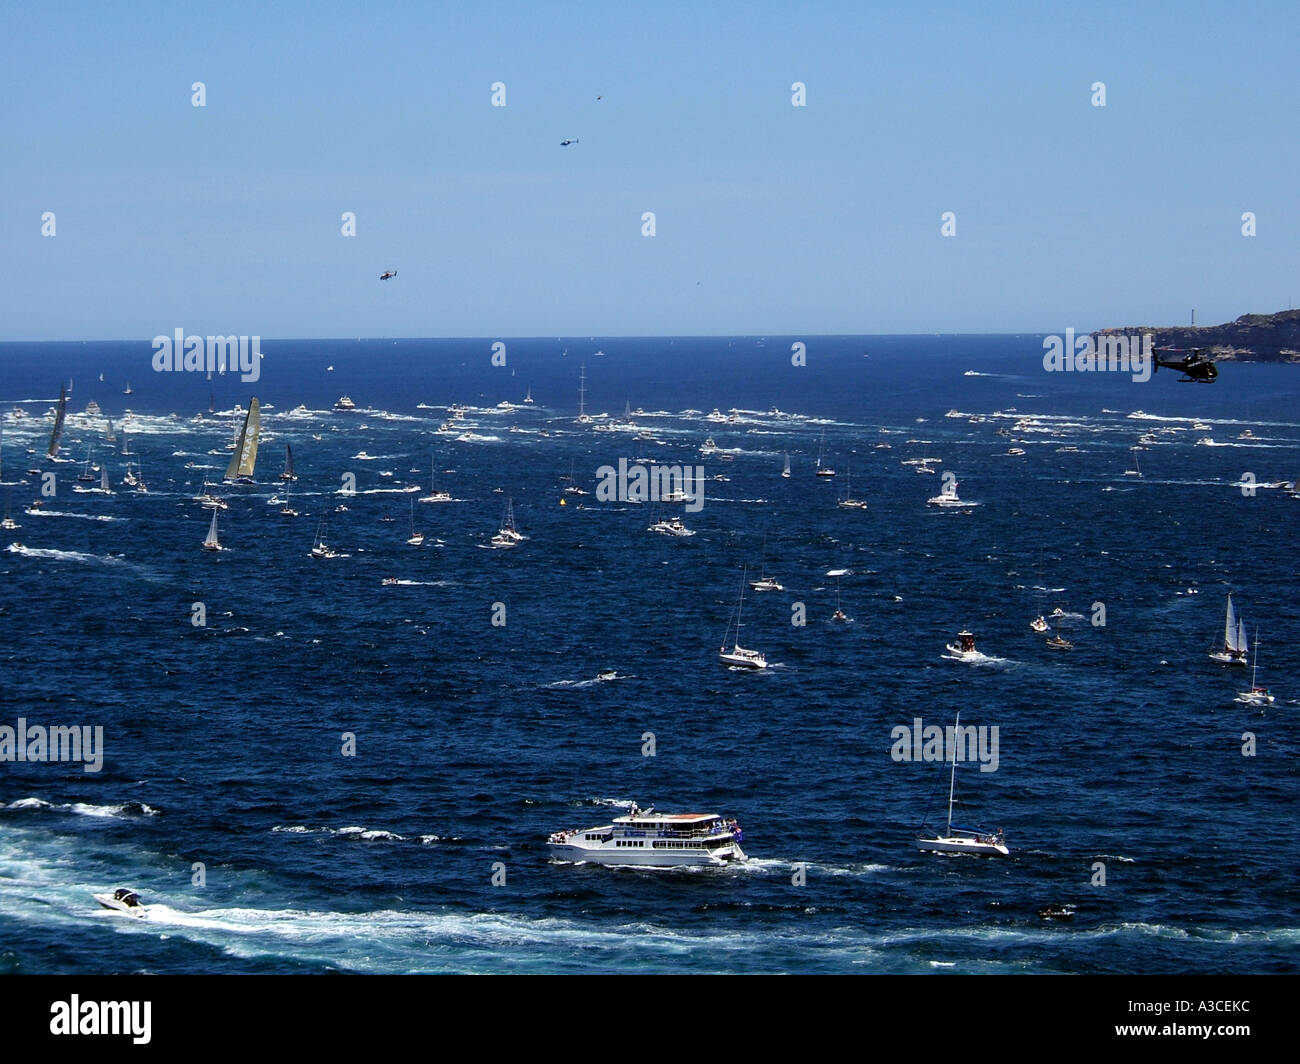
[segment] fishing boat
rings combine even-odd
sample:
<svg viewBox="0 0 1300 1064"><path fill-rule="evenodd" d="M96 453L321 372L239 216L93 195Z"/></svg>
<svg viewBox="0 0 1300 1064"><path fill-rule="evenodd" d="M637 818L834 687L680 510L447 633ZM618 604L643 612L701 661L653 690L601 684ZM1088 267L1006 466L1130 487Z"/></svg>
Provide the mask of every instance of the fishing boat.
<svg viewBox="0 0 1300 1064"><path fill-rule="evenodd" d="M781 475L784 479L789 479L791 476L790 462L788 452L786 452L784 458L784 466Z"/></svg>
<svg viewBox="0 0 1300 1064"><path fill-rule="evenodd" d="M559 861L586 862L610 865L633 865L646 867L719 866L748 859L739 845L744 834L735 819L709 813L656 813L652 807L642 811L634 802L627 815L614 818L613 823L581 830L558 831L548 837L548 846L552 859Z"/></svg>
<svg viewBox="0 0 1300 1064"><path fill-rule="evenodd" d="M208 533L202 545L204 550L209 551L218 552L223 549L219 541L218 534L218 519L219 511L214 509L212 515L212 519Z"/></svg>
<svg viewBox="0 0 1300 1064"><path fill-rule="evenodd" d="M255 467L260 433L260 411L258 399L253 397L239 433L234 450L224 478L226 483L237 483L252 484Z"/></svg>
<svg viewBox="0 0 1300 1064"><path fill-rule="evenodd" d="M423 532L416 532L414 524L414 499L412 499L410 507L411 535L406 541L407 545L420 546L424 542L425 536Z"/></svg>
<svg viewBox="0 0 1300 1064"><path fill-rule="evenodd" d="M1248 691L1240 692L1235 700L1239 703L1256 706L1264 706L1275 703L1275 698L1268 689L1257 684L1257 660L1259 645L1258 628L1253 652L1251 686Z"/></svg>
<svg viewBox="0 0 1300 1064"><path fill-rule="evenodd" d="M431 453L431 489L429 494L420 497L418 501L422 503L444 503L453 501L451 494L445 491L436 490L436 456Z"/></svg>
<svg viewBox="0 0 1300 1064"><path fill-rule="evenodd" d="M726 649L730 628L730 621L724 635L724 640L719 652L719 660L722 664L732 667L754 670L766 669L768 666L764 655L758 651L741 647L738 642L742 625L743 600L745 583L743 578L736 615L735 636L730 652Z"/></svg>
<svg viewBox="0 0 1300 1064"><path fill-rule="evenodd" d="M324 533L325 527L323 515L318 525L318 531L310 553L313 558L324 559L334 558L338 556L337 552L327 546Z"/></svg>
<svg viewBox="0 0 1300 1064"><path fill-rule="evenodd" d="M846 493L845 497L837 502L837 507L848 509L864 510L868 509L868 505L867 501L854 499L851 494L851 465L846 470Z"/></svg>
<svg viewBox="0 0 1300 1064"><path fill-rule="evenodd" d="M296 481L297 479L294 469L293 457L290 445L286 443L284 468L282 472L279 476L280 480L288 482Z"/></svg>
<svg viewBox="0 0 1300 1064"><path fill-rule="evenodd" d="M823 466L825 437L825 429L823 429L816 466L816 470L815 475L819 477L830 478L836 475L834 470L828 466Z"/></svg>
<svg viewBox="0 0 1300 1064"><path fill-rule="evenodd" d="M1223 664L1237 666L1245 666L1247 660L1248 648L1244 619L1236 617L1231 595L1228 594L1222 647L1212 648L1209 652L1210 659Z"/></svg>
<svg viewBox="0 0 1300 1064"><path fill-rule="evenodd" d="M979 659L985 656L976 649L975 638L972 633L964 629L957 634L957 642L946 643L946 648L955 659L966 661Z"/></svg>
<svg viewBox="0 0 1300 1064"><path fill-rule="evenodd" d="M954 827L952 820L955 801L955 779L956 757L962 734L960 730L960 713L949 738L952 747L947 826L945 835L933 838L919 837L916 841L917 848L923 852L954 853L977 855L1009 855L1009 850L1005 844L1002 829L993 832L977 829Z"/></svg>

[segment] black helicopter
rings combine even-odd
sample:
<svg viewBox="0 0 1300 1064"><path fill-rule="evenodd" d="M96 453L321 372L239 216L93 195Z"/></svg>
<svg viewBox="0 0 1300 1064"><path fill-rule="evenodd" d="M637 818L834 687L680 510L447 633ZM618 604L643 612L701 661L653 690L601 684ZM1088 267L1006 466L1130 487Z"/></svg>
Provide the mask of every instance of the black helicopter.
<svg viewBox="0 0 1300 1064"><path fill-rule="evenodd" d="M566 138L560 142L560 146L570 146L578 143L579 142L577 138Z"/></svg>
<svg viewBox="0 0 1300 1064"><path fill-rule="evenodd" d="M397 276L397 270L387 270L379 276L379 278L382 282Z"/></svg>
<svg viewBox="0 0 1300 1064"><path fill-rule="evenodd" d="M1195 348L1183 358L1176 360L1163 360L1155 354L1153 372L1162 367L1179 370L1185 375L1179 379L1180 382L1213 383L1217 380L1218 371L1214 361L1202 348ZM1184 349L1168 347L1154 349L1157 351L1180 352Z"/></svg>

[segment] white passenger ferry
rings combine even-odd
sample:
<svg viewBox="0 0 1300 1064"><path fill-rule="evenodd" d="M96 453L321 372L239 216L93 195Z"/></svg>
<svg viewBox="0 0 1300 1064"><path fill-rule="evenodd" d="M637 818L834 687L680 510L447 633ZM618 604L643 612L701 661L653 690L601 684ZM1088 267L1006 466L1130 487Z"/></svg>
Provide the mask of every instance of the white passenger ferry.
<svg viewBox="0 0 1300 1064"><path fill-rule="evenodd" d="M627 815L615 818L612 824L585 829L556 832L549 837L548 844L553 860L654 867L695 866L720 866L732 861L748 860L740 846L743 834L735 818L726 819L716 814L684 813L656 813L653 808L642 810L634 803Z"/></svg>

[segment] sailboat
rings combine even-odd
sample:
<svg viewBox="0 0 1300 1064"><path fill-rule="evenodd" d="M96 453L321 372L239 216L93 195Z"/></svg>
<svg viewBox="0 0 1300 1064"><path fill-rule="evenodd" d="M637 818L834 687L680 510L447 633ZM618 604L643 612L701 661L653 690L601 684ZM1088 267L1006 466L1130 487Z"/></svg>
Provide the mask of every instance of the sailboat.
<svg viewBox="0 0 1300 1064"><path fill-rule="evenodd" d="M580 367L579 411L577 422L581 424L591 424L593 419L585 413L585 362Z"/></svg>
<svg viewBox="0 0 1300 1064"><path fill-rule="evenodd" d="M851 465L846 471L846 494L844 499L838 501L837 506L841 508L863 510L869 509L866 501L854 499L851 494Z"/></svg>
<svg viewBox="0 0 1300 1064"><path fill-rule="evenodd" d="M285 462L283 471L279 476L280 480L289 482L296 481L297 478L294 471L293 457L290 445L286 443L285 450Z"/></svg>
<svg viewBox="0 0 1300 1064"><path fill-rule="evenodd" d="M1211 649L1208 656L1213 660L1228 665L1246 665L1248 649L1244 620L1236 617L1230 592L1227 601L1223 641L1222 648Z"/></svg>
<svg viewBox="0 0 1300 1064"><path fill-rule="evenodd" d="M768 668L765 657L761 652L741 647L738 642L742 624L741 619L745 582L742 577L740 597L736 613L735 638L730 651L727 650L727 638L730 632L730 622L724 636L723 643L719 651L719 661L726 666L757 670Z"/></svg>
<svg viewBox="0 0 1300 1064"><path fill-rule="evenodd" d="M825 437L825 429L823 429L816 466L816 476L829 478L836 476L835 471L828 466L823 466Z"/></svg>
<svg viewBox="0 0 1300 1064"><path fill-rule="evenodd" d="M89 443L87 449L87 454L82 472L76 477L77 481L84 483L93 483L96 479L92 471L93 443Z"/></svg>
<svg viewBox="0 0 1300 1064"><path fill-rule="evenodd" d="M126 383L123 393L125 395L129 395L134 394L130 384L129 379Z"/></svg>
<svg viewBox="0 0 1300 1064"><path fill-rule="evenodd" d="M412 499L410 505L411 533L410 537L406 541L408 545L419 546L423 543L425 536L423 532L416 532L414 524L414 499Z"/></svg>
<svg viewBox="0 0 1300 1064"><path fill-rule="evenodd" d="M917 849L927 852L947 852L980 855L1008 855L1009 851L1005 844L1002 831L993 832L958 827L954 829L952 815L955 798L955 774L957 750L961 737L959 712L950 739L952 746L952 761L946 835L934 838L919 837L916 841Z"/></svg>
<svg viewBox="0 0 1300 1064"><path fill-rule="evenodd" d="M311 556L315 558L325 559L338 557L337 553L327 546L324 536L324 525L325 519L323 515L318 525L318 530L314 544L311 550Z"/></svg>
<svg viewBox="0 0 1300 1064"><path fill-rule="evenodd" d="M790 462L788 452L786 452L784 459L784 467L781 476L787 479L791 478Z"/></svg>
<svg viewBox="0 0 1300 1064"><path fill-rule="evenodd" d="M235 449L225 475L225 482L245 483L252 484L260 433L260 412L258 399L253 397L239 434Z"/></svg>
<svg viewBox="0 0 1300 1064"><path fill-rule="evenodd" d="M419 502L424 503L440 503L453 501L451 494L445 491L440 491L436 489L436 457L431 451L431 489L429 494L419 498Z"/></svg>
<svg viewBox="0 0 1300 1064"><path fill-rule="evenodd" d="M295 517L299 516L299 512L292 507L289 498L290 492L288 483L285 487L285 495L284 504L279 511L282 516Z"/></svg>
<svg viewBox="0 0 1300 1064"><path fill-rule="evenodd" d="M111 443L116 442L116 436L111 419L110 417L107 421L105 436L105 441Z"/></svg>
<svg viewBox="0 0 1300 1064"><path fill-rule="evenodd" d="M1138 450L1136 447L1131 449L1132 450L1134 466L1132 469L1127 469L1123 472L1125 476L1134 476L1140 478L1142 475L1138 458Z"/></svg>
<svg viewBox="0 0 1300 1064"><path fill-rule="evenodd" d="M502 526L497 534L492 537L491 542L493 547L500 548L506 548L513 547L528 538L519 532L515 524L512 499L508 499Z"/></svg>
<svg viewBox="0 0 1300 1064"><path fill-rule="evenodd" d="M53 428L47 450L47 458L55 459L58 452L66 414L67 396L66 388L61 384L59 403Z"/></svg>
<svg viewBox="0 0 1300 1064"><path fill-rule="evenodd" d="M148 493L149 490L143 478L141 465L137 462L135 477L135 490L140 493Z"/></svg>
<svg viewBox="0 0 1300 1064"><path fill-rule="evenodd" d="M124 427L120 446L119 450L119 454L123 456L128 456L134 453L129 450L129 436Z"/></svg>
<svg viewBox="0 0 1300 1064"><path fill-rule="evenodd" d="M1240 692L1235 700L1240 703L1249 705L1264 706L1275 702L1275 698L1269 691L1267 687L1262 687L1257 684L1257 659L1259 644L1257 629L1252 666L1252 675L1250 691Z"/></svg>
<svg viewBox="0 0 1300 1064"><path fill-rule="evenodd" d="M529 385L526 392L526 395L523 401L526 404L533 404L534 402L531 396L531 385Z"/></svg>
<svg viewBox="0 0 1300 1064"><path fill-rule="evenodd" d="M223 549L219 541L217 524L219 511L214 509L210 526L207 536L202 545L204 550L209 551L218 552Z"/></svg>
<svg viewBox="0 0 1300 1064"><path fill-rule="evenodd" d="M837 602L837 608L831 619L833 622L848 623L852 623L852 618L848 616L842 611L840 599L840 580L837 576L837 586L836 590Z"/></svg>

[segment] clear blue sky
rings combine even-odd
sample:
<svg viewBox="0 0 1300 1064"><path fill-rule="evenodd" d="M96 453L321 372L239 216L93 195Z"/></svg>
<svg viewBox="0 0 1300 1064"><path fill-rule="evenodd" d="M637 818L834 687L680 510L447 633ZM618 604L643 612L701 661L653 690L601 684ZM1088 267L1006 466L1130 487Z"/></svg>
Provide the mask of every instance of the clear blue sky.
<svg viewBox="0 0 1300 1064"><path fill-rule="evenodd" d="M1299 4L1107 4L607 3L103 4L0 4L0 339L145 339L173 329L283 337L1029 332L1143 323L1214 322L1300 300ZM342 211L356 211L358 236L340 236ZM940 214L957 213L957 237L940 237ZM807 83L807 108L790 106L793 81ZM57 237L41 237L41 212L56 212ZM492 82L506 83L507 107L489 106ZM1258 236L1242 237L1240 215L1257 212ZM190 106L192 82L206 82L207 107ZM1092 82L1106 82L1107 107L1090 106ZM656 212L657 236L641 236L641 213Z"/></svg>

